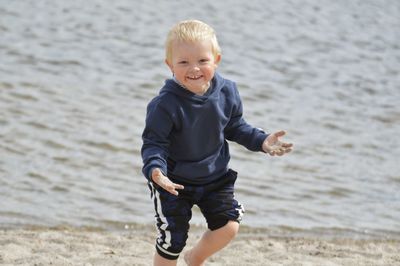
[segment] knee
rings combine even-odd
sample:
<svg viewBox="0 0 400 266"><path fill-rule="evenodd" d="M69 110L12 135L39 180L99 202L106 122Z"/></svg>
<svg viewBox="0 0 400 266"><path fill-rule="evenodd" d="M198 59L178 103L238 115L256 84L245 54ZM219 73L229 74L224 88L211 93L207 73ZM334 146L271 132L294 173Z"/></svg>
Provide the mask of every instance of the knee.
<svg viewBox="0 0 400 266"><path fill-rule="evenodd" d="M228 221L228 222L225 226L221 228L226 236L227 236L227 238L233 239L237 234L239 230L239 223L235 221Z"/></svg>
<svg viewBox="0 0 400 266"><path fill-rule="evenodd" d="M179 256L184 247L185 247L188 236L187 231L179 232L181 231L171 231L167 230L165 231L160 231L161 233L157 239L156 244L156 249L158 254L162 257L169 260L174 260L178 259Z"/></svg>
<svg viewBox="0 0 400 266"><path fill-rule="evenodd" d="M182 242L172 242L171 244L167 244L164 242L157 242L156 245L156 250L159 255L164 258L170 260L177 260L186 243L184 241Z"/></svg>

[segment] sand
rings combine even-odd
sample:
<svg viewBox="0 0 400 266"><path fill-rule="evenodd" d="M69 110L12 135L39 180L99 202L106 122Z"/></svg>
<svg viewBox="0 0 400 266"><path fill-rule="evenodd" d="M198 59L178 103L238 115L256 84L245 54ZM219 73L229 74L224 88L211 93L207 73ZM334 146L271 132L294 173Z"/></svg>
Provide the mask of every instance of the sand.
<svg viewBox="0 0 400 266"><path fill-rule="evenodd" d="M101 230L64 227L50 228L0 229L0 265L140 265L151 265L154 248L153 242L155 233L152 227L142 226L136 226L135 228L122 231L105 231ZM211 258L206 265L350 265L400 265L400 240L376 239L334 238L310 237L283 237L271 236L243 231L226 249ZM201 234L200 230L194 230L189 237L188 244L192 246ZM185 265L181 257L177 265Z"/></svg>

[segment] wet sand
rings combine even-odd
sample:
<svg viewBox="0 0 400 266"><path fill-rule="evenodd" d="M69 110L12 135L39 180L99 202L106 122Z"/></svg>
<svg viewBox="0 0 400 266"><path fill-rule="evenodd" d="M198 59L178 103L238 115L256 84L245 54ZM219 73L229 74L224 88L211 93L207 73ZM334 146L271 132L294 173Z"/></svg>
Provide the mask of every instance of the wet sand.
<svg viewBox="0 0 400 266"><path fill-rule="evenodd" d="M138 227L133 230L119 231L105 231L93 229L57 228L4 229L0 231L0 265L151 265L152 261L154 232L152 228L146 226ZM227 248L210 259L207 265L349 265L400 265L400 240L376 239L335 238L313 237L273 237L244 230ZM188 241L188 246L193 245L200 236L202 231L196 229L191 234ZM181 257L177 265L185 265Z"/></svg>

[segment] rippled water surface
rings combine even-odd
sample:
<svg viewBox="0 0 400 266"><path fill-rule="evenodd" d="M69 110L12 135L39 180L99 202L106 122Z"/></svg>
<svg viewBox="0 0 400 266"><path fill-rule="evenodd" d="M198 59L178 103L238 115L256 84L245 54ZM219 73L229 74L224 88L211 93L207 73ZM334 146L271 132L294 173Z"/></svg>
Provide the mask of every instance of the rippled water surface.
<svg viewBox="0 0 400 266"><path fill-rule="evenodd" d="M248 122L269 131L284 129L288 131L287 140L295 143L296 150L288 156L277 158L249 152L235 144L231 144L232 156L231 167L239 172L236 197L247 207L244 223L252 227L337 228L360 231L390 231L400 233L400 74L400 1L228 1L83 1L1 1L0 18L0 222L3 226L32 224L47 225L69 224L74 225L108 226L113 224L153 223L153 210L145 180L141 173L140 147L146 104L154 96L170 74L163 62L163 43L169 27L181 19L196 18L206 21L216 29L223 51L223 58L218 72L238 83ZM201 215L195 215L193 222L202 222Z"/></svg>

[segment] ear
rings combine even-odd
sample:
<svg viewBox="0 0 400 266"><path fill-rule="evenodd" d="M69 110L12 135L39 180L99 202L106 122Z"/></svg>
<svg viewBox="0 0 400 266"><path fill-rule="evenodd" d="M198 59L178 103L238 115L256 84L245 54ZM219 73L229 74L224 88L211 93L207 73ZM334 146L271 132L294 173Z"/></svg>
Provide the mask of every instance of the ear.
<svg viewBox="0 0 400 266"><path fill-rule="evenodd" d="M171 63L166 59L165 60L166 65L170 68L171 72L173 73L173 67Z"/></svg>
<svg viewBox="0 0 400 266"><path fill-rule="evenodd" d="M220 62L222 57L221 54L218 54L215 59L215 60L214 64L218 66L218 65Z"/></svg>

